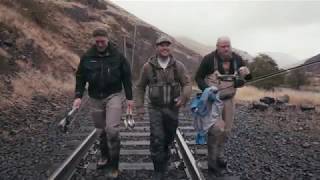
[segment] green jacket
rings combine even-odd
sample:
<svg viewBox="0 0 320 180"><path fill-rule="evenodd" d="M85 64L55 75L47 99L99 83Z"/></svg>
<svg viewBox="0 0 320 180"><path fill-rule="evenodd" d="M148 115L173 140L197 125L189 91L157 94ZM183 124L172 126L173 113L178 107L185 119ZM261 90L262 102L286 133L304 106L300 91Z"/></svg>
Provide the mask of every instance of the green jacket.
<svg viewBox="0 0 320 180"><path fill-rule="evenodd" d="M155 84L163 84L174 83L179 84L181 88L180 93L180 98L185 105L191 95L192 91L192 86L191 79L184 65L180 62L176 60L171 56L169 63L166 69L163 69L159 64L156 56L149 59L143 66L141 71L140 78L137 85L136 96L136 105L138 109L143 108L145 92L147 86L151 86ZM155 82L155 73L156 75L157 82ZM178 89L173 89L176 90Z"/></svg>

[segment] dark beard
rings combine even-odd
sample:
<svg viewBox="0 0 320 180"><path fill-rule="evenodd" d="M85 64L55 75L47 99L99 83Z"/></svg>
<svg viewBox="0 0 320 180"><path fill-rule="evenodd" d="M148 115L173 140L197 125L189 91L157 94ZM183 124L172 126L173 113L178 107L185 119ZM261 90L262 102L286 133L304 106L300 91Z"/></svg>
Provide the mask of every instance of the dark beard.
<svg viewBox="0 0 320 180"><path fill-rule="evenodd" d="M158 56L160 59L165 61L169 56L170 55L166 56L163 56L159 54Z"/></svg>
<svg viewBox="0 0 320 180"><path fill-rule="evenodd" d="M101 49L103 48L99 49L101 48L97 48L97 50L99 54L99 55L103 55L106 54L107 50L107 48Z"/></svg>

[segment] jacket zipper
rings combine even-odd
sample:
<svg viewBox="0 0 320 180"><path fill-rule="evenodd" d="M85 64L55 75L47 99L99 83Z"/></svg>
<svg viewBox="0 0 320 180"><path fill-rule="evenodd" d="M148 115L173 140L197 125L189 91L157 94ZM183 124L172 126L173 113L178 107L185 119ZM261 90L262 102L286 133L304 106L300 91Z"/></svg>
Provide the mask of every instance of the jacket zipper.
<svg viewBox="0 0 320 180"><path fill-rule="evenodd" d="M100 87L100 91L101 89L100 95L101 99L103 97L103 93L102 88L104 87L103 83L104 85L103 72L103 62L101 59L100 63L101 61L101 70L100 74L101 72L100 77L101 84Z"/></svg>

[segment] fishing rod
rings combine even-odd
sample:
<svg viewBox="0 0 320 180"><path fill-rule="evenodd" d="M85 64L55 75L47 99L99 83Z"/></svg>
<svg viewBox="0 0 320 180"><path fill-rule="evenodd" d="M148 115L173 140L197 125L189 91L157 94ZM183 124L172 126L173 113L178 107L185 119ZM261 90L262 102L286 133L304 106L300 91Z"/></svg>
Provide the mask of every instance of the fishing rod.
<svg viewBox="0 0 320 180"><path fill-rule="evenodd" d="M254 79L250 81L242 82L245 84L253 84L260 81L270 78L271 78L278 75L288 73L291 71L299 69L303 67L305 67L319 63L320 63L320 60L312 62L309 63L306 63L293 67L286 69L281 70L276 72L265 75L263 75ZM238 78L237 79L237 75L221 75L217 77L221 79L229 79L226 81L234 81L234 83L235 85ZM218 91L221 91L235 86L233 85L219 89Z"/></svg>
<svg viewBox="0 0 320 180"><path fill-rule="evenodd" d="M303 67L309 66L315 64L320 63L320 60L312 62L308 63L305 63L297 66L282 70L269 74L265 75L263 75L254 79L250 81L247 81L246 84L252 84L269 78L282 74L289 73L290 71L299 69Z"/></svg>

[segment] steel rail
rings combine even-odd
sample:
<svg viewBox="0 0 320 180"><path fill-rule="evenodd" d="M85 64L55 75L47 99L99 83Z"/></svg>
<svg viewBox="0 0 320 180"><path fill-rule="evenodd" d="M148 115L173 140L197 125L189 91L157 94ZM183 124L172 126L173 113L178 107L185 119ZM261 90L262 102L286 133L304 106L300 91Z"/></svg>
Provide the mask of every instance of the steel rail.
<svg viewBox="0 0 320 180"><path fill-rule="evenodd" d="M77 148L63 163L48 179L51 180L66 180L71 178L76 169L76 168L85 155L87 153L94 143L97 137L97 131L95 128L86 138Z"/></svg>
<svg viewBox="0 0 320 180"><path fill-rule="evenodd" d="M186 167L186 171L187 175L189 175L192 180L205 180L205 178L195 159L190 150L179 129L177 129L176 134L176 142L178 146L178 150L179 152L182 156L182 158Z"/></svg>

